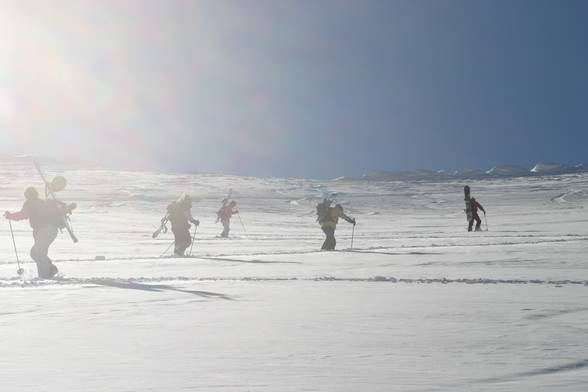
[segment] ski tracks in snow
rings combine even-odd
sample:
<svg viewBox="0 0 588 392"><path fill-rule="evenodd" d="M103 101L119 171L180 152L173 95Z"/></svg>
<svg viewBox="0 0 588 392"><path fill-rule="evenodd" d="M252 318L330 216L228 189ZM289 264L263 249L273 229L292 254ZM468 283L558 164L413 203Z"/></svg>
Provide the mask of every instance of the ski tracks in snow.
<svg viewBox="0 0 588 392"><path fill-rule="evenodd" d="M90 278L63 278L55 280L44 280L40 279L24 280L18 278L0 279L0 288L46 287L51 286L105 286L123 288L134 288L150 291L161 291L157 285L148 285L166 282L172 283L193 282L339 282L372 283L413 284L442 284L493 285L547 285L559 287L574 285L588 286L588 280L565 280L519 279L449 278L401 278L378 276L367 278L351 278L327 276L313 277L201 277L176 276L174 277L147 277L113 278L102 277ZM550 317L550 315L528 316L537 319ZM563 311L553 315L567 313ZM135 287L131 285L141 285Z"/></svg>
<svg viewBox="0 0 588 392"><path fill-rule="evenodd" d="M523 235L519 236L485 235L477 238L477 242L462 244L436 242L421 244L390 246L376 246L336 250L336 252L347 252L376 254L397 256L402 255L421 255L432 254L427 252L409 251L415 249L470 248L484 247L517 246L551 244L588 241L588 236L572 234L557 236L547 236ZM133 261L167 259L211 259L218 258L272 256L317 254L326 252L315 249L302 249L298 250L282 251L221 253L207 252L181 258L174 256L119 256L107 257L104 261L95 257L89 258L79 258L57 259L54 262L70 262L111 261ZM467 238L466 237L406 237L414 239L448 239ZM503 241L487 242L481 242L488 238L497 238L504 239ZM505 238L513 238L530 239L518 241ZM0 264L14 264L13 260L8 262L0 262ZM238 260L246 263L248 260ZM251 263L256 260L249 260ZM390 239L399 240L394 238Z"/></svg>

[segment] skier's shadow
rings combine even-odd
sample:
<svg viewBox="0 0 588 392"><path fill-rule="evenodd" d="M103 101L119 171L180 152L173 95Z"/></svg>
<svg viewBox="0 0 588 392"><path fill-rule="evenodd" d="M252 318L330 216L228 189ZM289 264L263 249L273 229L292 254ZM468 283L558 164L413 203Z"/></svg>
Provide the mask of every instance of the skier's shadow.
<svg viewBox="0 0 588 392"><path fill-rule="evenodd" d="M477 382L484 383L496 383L511 382L519 379L536 376L542 376L577 370L588 367L588 359L585 359L574 362L570 362L550 367L527 371L504 376L480 380Z"/></svg>
<svg viewBox="0 0 588 392"><path fill-rule="evenodd" d="M91 283L98 285L117 288L126 289L140 290L154 292L173 291L191 294L206 298L215 298L227 300L232 300L234 299L222 293L194 290L187 290L168 285L156 284L143 284L135 282L123 282L112 279L91 279Z"/></svg>
<svg viewBox="0 0 588 392"><path fill-rule="evenodd" d="M201 259L218 261L235 262L239 263L256 264L302 264L301 262L295 261L276 261L254 260L248 260L234 259L222 257L197 256L196 258Z"/></svg>
<svg viewBox="0 0 588 392"><path fill-rule="evenodd" d="M390 255L394 256L413 255L417 256L428 255L436 255L440 253L424 252L417 251L409 252L381 252L377 251L361 250L353 250L347 249L345 250L341 250L342 252L361 253L369 254Z"/></svg>

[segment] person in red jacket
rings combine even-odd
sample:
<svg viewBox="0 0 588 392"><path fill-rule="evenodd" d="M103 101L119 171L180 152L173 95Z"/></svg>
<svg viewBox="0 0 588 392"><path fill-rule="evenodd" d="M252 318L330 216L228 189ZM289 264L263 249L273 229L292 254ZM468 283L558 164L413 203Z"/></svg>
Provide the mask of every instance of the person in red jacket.
<svg viewBox="0 0 588 392"><path fill-rule="evenodd" d="M475 231L481 231L481 220L478 214L478 209L482 210L485 214L485 210L481 204L477 202L475 198L473 196L470 200L471 206L472 218L469 222L468 231L472 232L473 223L475 219L476 223Z"/></svg>
<svg viewBox="0 0 588 392"><path fill-rule="evenodd" d="M223 205L217 213L217 222L220 220L223 226L223 230L220 236L227 239L230 229L230 220L232 215L240 213L236 208L237 203L233 200L227 204L226 201L223 201Z"/></svg>

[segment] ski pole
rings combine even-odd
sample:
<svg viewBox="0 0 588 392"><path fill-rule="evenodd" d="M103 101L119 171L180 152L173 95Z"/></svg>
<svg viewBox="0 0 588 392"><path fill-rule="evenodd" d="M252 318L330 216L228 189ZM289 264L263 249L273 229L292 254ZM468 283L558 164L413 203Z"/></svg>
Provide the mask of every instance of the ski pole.
<svg viewBox="0 0 588 392"><path fill-rule="evenodd" d="M487 222L486 213L484 212L485 223L486 227L486 231L488 231L488 226Z"/></svg>
<svg viewBox="0 0 588 392"><path fill-rule="evenodd" d="M21 268L19 259L17 249L15 242L12 225L10 220L8 220L14 248L17 261L18 269L17 271L18 275L23 275L21 274L25 271Z"/></svg>
<svg viewBox="0 0 588 392"><path fill-rule="evenodd" d="M166 249L160 256L161 257L163 257L168 251L171 247L171 246L175 244L175 241L172 241L168 247Z"/></svg>
<svg viewBox="0 0 588 392"><path fill-rule="evenodd" d="M240 215L240 213L237 213L238 216L243 229L245 233L246 237L248 237L248 234L244 224Z"/></svg>
<svg viewBox="0 0 588 392"><path fill-rule="evenodd" d="M193 235L192 242L190 249L189 256L192 256L192 251L195 240L197 229L197 227L199 226L195 225L195 230Z"/></svg>
<svg viewBox="0 0 588 392"><path fill-rule="evenodd" d="M352 230L351 245L351 250L353 250L353 246L354 234L355 224L353 224Z"/></svg>

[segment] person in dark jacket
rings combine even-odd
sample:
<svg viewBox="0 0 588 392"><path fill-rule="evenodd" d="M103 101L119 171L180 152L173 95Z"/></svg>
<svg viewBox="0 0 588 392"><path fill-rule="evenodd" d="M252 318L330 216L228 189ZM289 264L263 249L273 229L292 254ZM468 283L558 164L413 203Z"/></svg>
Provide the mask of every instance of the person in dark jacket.
<svg viewBox="0 0 588 392"><path fill-rule="evenodd" d="M68 214L76 208L76 203L68 204L51 200L44 200L40 199L37 191L34 187L30 187L25 190L24 195L26 199L20 211L13 213L7 211L4 215L8 220L18 221L28 219L31 227L33 230L34 244L30 251L30 255L37 265L38 274L39 278L45 279L49 279L53 277L58 273L58 269L52 262L48 255L49 248L56 238L64 218Z"/></svg>
<svg viewBox="0 0 588 392"><path fill-rule="evenodd" d="M481 231L481 219L478 214L478 209L482 210L485 214L485 210L481 204L473 197L470 200L472 216L472 218L469 222L468 229L469 232L472 232L473 222L476 221L475 231Z"/></svg>
<svg viewBox="0 0 588 392"><path fill-rule="evenodd" d="M230 220L232 215L240 213L236 208L236 202L233 200L228 203L227 205L226 201L217 213L217 223L219 219L223 226L223 230L220 236L227 239L230 229Z"/></svg>
<svg viewBox="0 0 588 392"><path fill-rule="evenodd" d="M178 201L174 201L167 207L168 217L171 224L171 228L174 235L174 254L177 256L184 256L185 250L192 244L192 238L190 234L190 223L198 226L200 222L198 220L194 219L191 213L192 204L192 200L189 195L185 195Z"/></svg>
<svg viewBox="0 0 588 392"><path fill-rule="evenodd" d="M326 237L321 249L324 250L334 250L336 245L336 239L334 235L336 227L338 223L339 217L354 225L356 224L355 219L349 217L344 213L341 205L338 204L333 207L328 207L328 211L324 219L320 219L319 223L323 232L325 233Z"/></svg>

